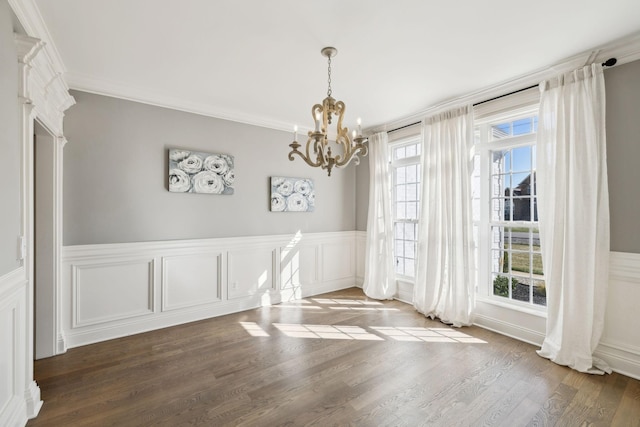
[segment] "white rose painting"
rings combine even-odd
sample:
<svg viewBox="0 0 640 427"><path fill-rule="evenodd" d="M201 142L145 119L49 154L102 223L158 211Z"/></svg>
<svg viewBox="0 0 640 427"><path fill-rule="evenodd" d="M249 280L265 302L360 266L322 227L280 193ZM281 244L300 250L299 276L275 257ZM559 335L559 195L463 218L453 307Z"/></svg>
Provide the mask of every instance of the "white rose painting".
<svg viewBox="0 0 640 427"><path fill-rule="evenodd" d="M315 194L313 182L311 179L302 178L280 177L271 177L271 211L276 212L314 212Z"/></svg>
<svg viewBox="0 0 640 427"><path fill-rule="evenodd" d="M214 194L234 194L233 184L235 179L233 156L222 154L215 154L177 149L169 149L169 192Z"/></svg>

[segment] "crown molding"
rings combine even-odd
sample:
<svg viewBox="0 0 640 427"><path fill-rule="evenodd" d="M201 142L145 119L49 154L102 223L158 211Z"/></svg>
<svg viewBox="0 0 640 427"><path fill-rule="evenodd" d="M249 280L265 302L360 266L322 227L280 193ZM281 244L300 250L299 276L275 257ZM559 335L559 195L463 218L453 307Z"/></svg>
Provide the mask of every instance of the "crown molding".
<svg viewBox="0 0 640 427"><path fill-rule="evenodd" d="M53 41L48 29L34 0L7 0L10 6L26 32L28 36L37 38L43 41L45 44L43 48L47 56L49 61L53 66L56 72L62 74L66 71L62 58Z"/></svg>
<svg viewBox="0 0 640 427"><path fill-rule="evenodd" d="M292 123L262 117L233 110L217 108L209 104L191 102L131 85L127 85L102 79L98 79L77 73L68 72L64 75L71 89L151 105L230 121L293 133ZM298 132L304 132L311 129L299 128Z"/></svg>
<svg viewBox="0 0 640 427"><path fill-rule="evenodd" d="M635 61L640 59L640 32L636 32L590 50L565 59L554 64L476 91L459 97L451 98L408 116L377 126L366 129L366 134L388 131L421 121L426 117L467 104L473 104L531 86L562 73L576 69L595 62L603 62L612 57L618 58L616 66Z"/></svg>

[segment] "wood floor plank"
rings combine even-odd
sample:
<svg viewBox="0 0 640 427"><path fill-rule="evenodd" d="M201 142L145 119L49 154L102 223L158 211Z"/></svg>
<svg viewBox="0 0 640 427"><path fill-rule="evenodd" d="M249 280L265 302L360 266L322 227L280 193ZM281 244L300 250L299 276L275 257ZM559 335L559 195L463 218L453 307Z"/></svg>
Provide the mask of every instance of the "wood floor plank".
<svg viewBox="0 0 640 427"><path fill-rule="evenodd" d="M594 376L578 373L537 356L535 347L477 327L454 329L419 314L411 306L397 301L375 301L367 299L358 288L351 289L182 325L69 350L66 354L35 362L35 374L45 402L38 418L28 421L28 427L51 426L282 426L518 426L533 425L640 426L640 381L619 375Z"/></svg>

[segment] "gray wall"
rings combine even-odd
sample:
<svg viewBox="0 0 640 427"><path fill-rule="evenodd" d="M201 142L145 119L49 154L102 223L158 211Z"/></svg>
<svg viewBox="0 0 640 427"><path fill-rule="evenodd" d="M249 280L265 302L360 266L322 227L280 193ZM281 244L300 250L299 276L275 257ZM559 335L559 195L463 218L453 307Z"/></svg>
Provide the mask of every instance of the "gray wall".
<svg viewBox="0 0 640 427"><path fill-rule="evenodd" d="M20 266L17 256L18 238L20 234L20 129L19 106L17 97L18 91L18 77L17 54L14 43L11 10L6 0L0 0L0 150L2 154L2 179L0 179L0 277Z"/></svg>
<svg viewBox="0 0 640 427"><path fill-rule="evenodd" d="M77 103L65 113L65 135L69 141L64 148L64 245L92 244L280 234L297 232L319 232L355 230L355 167L335 170L329 178L324 171L307 166L299 157L291 163L287 157L293 134L289 133L81 92L72 91ZM229 154L235 157L235 195L211 195L167 192L168 149L173 147L207 152ZM312 213L270 213L269 176L309 177L314 180L316 188L316 210Z"/></svg>
<svg viewBox="0 0 640 427"><path fill-rule="evenodd" d="M640 60L614 67L605 71L605 79L607 98L607 152L611 226L611 250L622 252L640 253L640 90Z"/></svg>

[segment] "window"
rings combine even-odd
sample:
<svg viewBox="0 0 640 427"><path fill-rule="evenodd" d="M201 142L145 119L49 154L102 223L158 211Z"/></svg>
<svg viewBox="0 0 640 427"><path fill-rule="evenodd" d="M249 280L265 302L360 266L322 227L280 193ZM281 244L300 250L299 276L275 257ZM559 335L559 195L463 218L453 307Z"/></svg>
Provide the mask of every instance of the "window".
<svg viewBox="0 0 640 427"><path fill-rule="evenodd" d="M502 113L476 120L476 153L473 177L473 194L474 224L479 235L478 253L480 281L479 295L506 302L540 308L546 305L546 290L540 248L537 209L536 178L536 135L538 119L536 106L514 114Z"/></svg>
<svg viewBox="0 0 640 427"><path fill-rule="evenodd" d="M421 144L419 136L413 136L390 143L392 180L392 191L394 226L394 250L396 275L406 278L415 278L415 262L416 256L420 190L421 168L420 164Z"/></svg>

